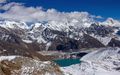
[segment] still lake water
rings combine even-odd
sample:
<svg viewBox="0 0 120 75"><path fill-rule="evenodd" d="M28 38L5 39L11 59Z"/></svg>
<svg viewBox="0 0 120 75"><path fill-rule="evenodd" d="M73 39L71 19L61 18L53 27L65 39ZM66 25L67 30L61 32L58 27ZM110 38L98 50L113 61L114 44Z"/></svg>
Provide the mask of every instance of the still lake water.
<svg viewBox="0 0 120 75"><path fill-rule="evenodd" d="M77 59L64 59L54 60L54 62L56 62L59 66L64 67L69 66L75 64L79 64L80 62L80 58L75 58Z"/></svg>

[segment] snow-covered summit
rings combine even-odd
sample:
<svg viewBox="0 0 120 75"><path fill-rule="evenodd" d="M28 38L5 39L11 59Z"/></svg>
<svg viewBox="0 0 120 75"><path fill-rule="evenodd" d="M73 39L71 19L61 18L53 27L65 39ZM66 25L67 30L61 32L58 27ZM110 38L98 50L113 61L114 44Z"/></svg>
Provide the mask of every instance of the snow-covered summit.
<svg viewBox="0 0 120 75"><path fill-rule="evenodd" d="M120 21L116 20L112 18L108 18L106 21L99 23L106 26L109 26L120 27Z"/></svg>
<svg viewBox="0 0 120 75"><path fill-rule="evenodd" d="M19 28L24 29L28 29L28 25L24 22L20 22L12 21L0 21L0 26L5 28L16 29L21 29Z"/></svg>
<svg viewBox="0 0 120 75"><path fill-rule="evenodd" d="M14 21L6 20L2 21L1 19L0 24L0 26L5 28L16 29L26 29L30 30L32 28L36 29L37 28L41 27L48 28L52 30L63 31L67 32L69 29L69 31L76 30L84 28L89 28L92 24L96 23L98 25L111 26L120 27L120 21L116 20L115 20L112 18L108 18L106 21L100 22L99 21L97 22L87 14L83 13L80 14L79 12L79 17L75 17L77 18L73 17L76 15L74 13L73 16L69 14L68 13L69 17L62 20L53 20L47 21L47 19L45 23L44 21L39 22L31 23L31 25L27 25L27 23L22 21Z"/></svg>

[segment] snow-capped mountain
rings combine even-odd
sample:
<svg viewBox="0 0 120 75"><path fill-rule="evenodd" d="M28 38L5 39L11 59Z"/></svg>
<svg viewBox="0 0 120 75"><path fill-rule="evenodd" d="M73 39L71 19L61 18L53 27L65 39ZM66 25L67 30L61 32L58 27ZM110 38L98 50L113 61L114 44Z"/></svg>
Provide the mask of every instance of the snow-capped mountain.
<svg viewBox="0 0 120 75"><path fill-rule="evenodd" d="M118 47L114 48L102 48L86 55L81 58L80 61L81 59L81 64L78 64L62 68L61 68L65 73L65 75L119 75L120 73L120 48L116 48Z"/></svg>
<svg viewBox="0 0 120 75"><path fill-rule="evenodd" d="M120 27L120 21L116 20L115 20L112 18L108 18L107 20L99 24L111 26Z"/></svg>
<svg viewBox="0 0 120 75"><path fill-rule="evenodd" d="M22 22L9 21L0 21L0 26L4 28L17 29L21 29L19 28L24 29L28 29L28 25L26 23Z"/></svg>
<svg viewBox="0 0 120 75"><path fill-rule="evenodd" d="M120 46L117 42L117 45L116 42L112 42L113 40L113 39L118 41L119 43L119 35L117 35L117 33L119 30L120 22L111 18L110 18L103 22L96 22L92 19L87 17L82 17L81 15L80 19L74 19L63 21L45 21L34 23L29 24L25 22L11 21L6 20L4 21L0 21L0 27L2 30L0 31L1 33L1 40L3 39L7 39L8 36L12 34L13 35L17 37L23 42L27 43L31 43L35 42L41 45L41 44L45 46L44 50L54 50L58 49L59 46L62 46L64 50L67 49L72 49L89 48L96 47L113 46ZM71 47L74 43L75 47ZM11 36L8 38L9 39Z"/></svg>

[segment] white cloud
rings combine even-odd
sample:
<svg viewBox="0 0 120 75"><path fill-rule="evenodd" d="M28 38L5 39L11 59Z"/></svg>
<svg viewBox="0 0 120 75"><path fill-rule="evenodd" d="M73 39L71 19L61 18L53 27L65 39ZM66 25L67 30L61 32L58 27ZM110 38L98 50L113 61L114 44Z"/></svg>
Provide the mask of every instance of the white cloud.
<svg viewBox="0 0 120 75"><path fill-rule="evenodd" d="M80 21L78 22L87 21L91 21L94 19L90 18L94 15L91 15L87 12L60 12L54 9L51 9L45 10L41 7L27 7L22 4L17 3L13 2L11 3L9 3L4 5L0 7L0 9L5 10L5 11L4 13L0 13L0 18L5 19L15 20L29 22L45 21L56 21L60 22L58 21L63 22L67 21L69 22L75 20Z"/></svg>
<svg viewBox="0 0 120 75"><path fill-rule="evenodd" d="M5 0L0 0L0 3L5 3L7 1Z"/></svg>
<svg viewBox="0 0 120 75"><path fill-rule="evenodd" d="M7 10L11 8L11 7L23 5L18 3L12 2L7 4L6 4L2 6L0 6L0 9L3 10Z"/></svg>
<svg viewBox="0 0 120 75"><path fill-rule="evenodd" d="M103 19L103 17L102 16L98 16L92 15L92 18L99 19Z"/></svg>
<svg viewBox="0 0 120 75"><path fill-rule="evenodd" d="M96 16L96 18L100 19L104 18L101 16Z"/></svg>

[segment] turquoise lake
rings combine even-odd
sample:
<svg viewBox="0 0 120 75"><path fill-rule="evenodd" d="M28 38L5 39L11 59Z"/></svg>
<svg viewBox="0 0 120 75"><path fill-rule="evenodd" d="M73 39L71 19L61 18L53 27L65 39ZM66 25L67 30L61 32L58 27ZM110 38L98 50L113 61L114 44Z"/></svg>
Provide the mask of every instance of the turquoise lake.
<svg viewBox="0 0 120 75"><path fill-rule="evenodd" d="M79 64L80 63L80 59L78 58L76 59L64 59L54 60L54 62L56 62L59 66L64 67L69 66L75 64Z"/></svg>

